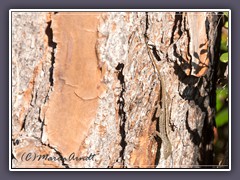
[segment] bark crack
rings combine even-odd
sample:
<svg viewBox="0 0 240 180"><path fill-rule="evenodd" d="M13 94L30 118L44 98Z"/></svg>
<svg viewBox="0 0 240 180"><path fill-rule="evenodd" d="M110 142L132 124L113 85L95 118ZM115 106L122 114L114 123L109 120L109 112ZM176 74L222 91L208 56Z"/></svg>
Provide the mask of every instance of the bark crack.
<svg viewBox="0 0 240 180"><path fill-rule="evenodd" d="M156 49L158 48L153 44L148 44L151 48L152 52L154 56L157 60L157 61L161 61L161 59L157 52L160 52ZM146 26L145 30L144 37L145 38L149 39L149 37L147 33L149 26L148 16L148 12L146 12Z"/></svg>
<svg viewBox="0 0 240 180"><path fill-rule="evenodd" d="M180 12L176 12L175 15L175 19L174 24L172 29L172 33L170 43L170 45L175 43L176 41L174 38L175 31L178 29L179 38L177 39L180 39L183 33L181 30L182 22L182 14L184 13Z"/></svg>
<svg viewBox="0 0 240 180"><path fill-rule="evenodd" d="M59 157L61 161L62 166L66 167L64 168L69 168L69 165L65 163L65 159L67 159L63 157L62 153L48 143L48 144L42 142L42 140L37 137L33 137L38 140L39 140L42 145L47 147L53 150L54 150L54 151Z"/></svg>
<svg viewBox="0 0 240 180"><path fill-rule="evenodd" d="M55 151L56 154L60 157L62 165L66 168L69 168L68 164L66 164L63 156L60 152L61 151L59 151L55 148L53 147L49 144L47 145L43 143L43 145L47 146L51 149Z"/></svg>
<svg viewBox="0 0 240 180"><path fill-rule="evenodd" d="M119 105L119 111L118 113L120 117L121 122L120 123L120 133L122 138L121 139L120 146L121 144L122 150L120 152L120 156L122 160L122 161L124 165L124 155L125 149L127 145L126 138L125 126L126 122L126 112L124 111L125 101L124 96L125 88L125 84L123 72L124 64L120 62L116 68L119 72L118 73L118 78L122 86L122 89L117 102Z"/></svg>
<svg viewBox="0 0 240 180"><path fill-rule="evenodd" d="M20 131L25 130L26 121L27 117L27 114L26 114L23 121L21 129L22 130Z"/></svg>
<svg viewBox="0 0 240 180"><path fill-rule="evenodd" d="M45 32L48 38L48 46L51 47L51 66L49 70L50 75L49 78L50 86L53 86L54 84L53 69L54 71L55 57L54 52L57 46L57 43L53 41L53 31L51 27L52 21L51 19L49 22L46 23L48 24L46 29Z"/></svg>

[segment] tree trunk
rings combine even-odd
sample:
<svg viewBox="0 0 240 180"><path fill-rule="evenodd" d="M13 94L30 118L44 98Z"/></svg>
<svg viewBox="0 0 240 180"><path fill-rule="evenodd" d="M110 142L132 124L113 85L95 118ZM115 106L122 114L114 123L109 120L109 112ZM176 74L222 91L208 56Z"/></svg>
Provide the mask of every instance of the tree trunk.
<svg viewBox="0 0 240 180"><path fill-rule="evenodd" d="M215 101L215 70L218 30L218 14L213 12L68 12L12 12L12 168L146 168L187 168L210 167L213 161L213 129ZM166 146L171 148L169 156L163 157Z"/></svg>

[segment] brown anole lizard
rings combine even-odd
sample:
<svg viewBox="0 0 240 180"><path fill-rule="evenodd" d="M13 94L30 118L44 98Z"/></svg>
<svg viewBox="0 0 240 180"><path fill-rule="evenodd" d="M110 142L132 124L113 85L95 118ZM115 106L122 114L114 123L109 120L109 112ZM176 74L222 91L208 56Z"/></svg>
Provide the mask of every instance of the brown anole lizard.
<svg viewBox="0 0 240 180"><path fill-rule="evenodd" d="M148 53L151 60L157 72L159 80L160 80L160 93L162 97L161 98L161 109L159 119L159 132L156 132L156 134L160 137L162 141L163 155L164 159L167 159L172 152L172 146L168 137L167 132L167 127L169 124L169 118L168 105L170 105L166 102L168 102L167 97L165 82L163 77L154 59L154 57L151 51L150 45L148 41L148 38L145 34L145 41L147 48Z"/></svg>

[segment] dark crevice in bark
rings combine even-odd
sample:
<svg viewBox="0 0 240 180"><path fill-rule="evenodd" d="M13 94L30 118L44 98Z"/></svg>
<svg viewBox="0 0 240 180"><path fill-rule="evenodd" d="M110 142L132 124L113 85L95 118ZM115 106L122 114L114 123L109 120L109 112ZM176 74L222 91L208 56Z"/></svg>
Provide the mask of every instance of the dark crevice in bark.
<svg viewBox="0 0 240 180"><path fill-rule="evenodd" d="M212 164L213 160L212 151L212 149L206 149L207 145L210 145L213 139L213 128L212 124L208 122L209 114L207 108L204 104L205 99L210 95L204 96L200 96L200 94L199 90L202 85L203 87L203 84L199 82L198 84L198 88L197 86L194 91L192 88L194 87L186 87L195 92L191 94L189 94L186 96L190 99L186 99L189 101L193 101L197 107L198 106L201 110L201 113L205 113L204 123L202 131L202 136L198 133L198 129L197 128L193 129L190 128L188 121L188 112L187 110L186 119L186 128L189 134L190 134L190 138L192 142L195 146L200 147L199 152L200 153L197 162L198 160L199 165L207 165ZM206 166L203 167L206 168Z"/></svg>
<svg viewBox="0 0 240 180"><path fill-rule="evenodd" d="M52 48L51 53L51 66L49 70L50 74L49 80L50 84L50 86L53 86L54 85L53 72L54 68L55 58L54 52L57 46L57 42L56 44L53 40L53 31L51 27L51 25L52 21L50 21L47 23L48 25L45 31L45 32L48 38L48 46Z"/></svg>
<svg viewBox="0 0 240 180"><path fill-rule="evenodd" d="M33 83L33 88L31 94L31 100L29 105L32 106L33 106L34 94L35 87L34 89L35 85Z"/></svg>
<svg viewBox="0 0 240 180"><path fill-rule="evenodd" d="M44 131L44 126L46 126L45 123L45 117L42 121L40 129L41 133L40 139L42 140L43 135ZM39 116L39 118L40 118L40 117Z"/></svg>
<svg viewBox="0 0 240 180"><path fill-rule="evenodd" d="M161 156L161 151L160 151L162 147L161 148L162 142L162 141L160 137L158 136L154 136L155 140L157 143L157 148L156 157L154 163L155 166L158 166L159 165L159 161Z"/></svg>
<svg viewBox="0 0 240 180"><path fill-rule="evenodd" d="M118 113L121 121L120 126L120 133L122 138L121 139L120 146L121 144L122 150L120 152L120 156L122 160L124 166L124 155L125 149L127 145L126 138L125 126L126 120L126 112L124 111L125 101L124 97L125 87L124 75L123 74L124 64L120 63L119 63L116 68L116 70L120 71L118 73L118 78L122 86L122 89L118 99L117 104L119 104L119 109Z"/></svg>
<svg viewBox="0 0 240 180"><path fill-rule="evenodd" d="M44 99L44 103L43 101L44 105L49 99L49 94L51 89L49 87L47 94Z"/></svg>
<svg viewBox="0 0 240 180"><path fill-rule="evenodd" d="M38 89L37 91L36 89L35 94L34 104L36 104L36 103L38 96ZM35 87L35 86L34 85L34 87Z"/></svg>
<svg viewBox="0 0 240 180"><path fill-rule="evenodd" d="M21 128L21 132L24 128L25 131L26 126L26 122L28 113L27 113L24 118L23 123Z"/></svg>
<svg viewBox="0 0 240 180"><path fill-rule="evenodd" d="M145 32L144 36L145 35L146 38L147 36L147 31L149 27L148 13L147 11L146 14L146 21Z"/></svg>
<svg viewBox="0 0 240 180"><path fill-rule="evenodd" d="M45 34L47 35L48 39L48 45L51 49L51 57L50 62L51 60L51 66L49 69L49 80L50 86L53 86L54 84L54 76L53 76L55 60L55 50L57 47L57 43L53 41L53 31L51 25L52 25L52 21L51 19L48 23L47 21L47 26L45 30ZM40 129L41 135L40 133L40 138L35 137L42 143L42 145L46 146L53 150L59 157L61 161L63 167L64 166L65 168L69 168L68 164L66 164L62 155L57 149L53 147L49 144L46 144L42 142L42 139L44 131L44 126L46 126L45 121L45 116L42 120L40 116L41 114L41 108L39 108L39 113L38 122L42 123L41 124ZM49 88L46 96L43 102L44 105L49 99L49 94L51 90L51 88ZM54 12L54 14L57 14L59 12ZM36 93L36 97L37 99L37 95Z"/></svg>
<svg viewBox="0 0 240 180"><path fill-rule="evenodd" d="M152 50L154 57L158 60L156 61L161 61L161 59L157 52L156 46L152 45Z"/></svg>
<svg viewBox="0 0 240 180"><path fill-rule="evenodd" d="M41 108L39 108L39 111L38 122L41 123L40 132L41 132L40 137L41 141L43 136L44 131L45 121L45 116L42 120L40 116L41 114Z"/></svg>
<svg viewBox="0 0 240 180"><path fill-rule="evenodd" d="M174 25L172 29L172 33L170 41L170 45L174 43L174 35L177 28L178 28L179 39L181 37L182 33L181 29L182 23L182 12L176 12L175 15Z"/></svg>
<svg viewBox="0 0 240 180"><path fill-rule="evenodd" d="M161 61L161 59L157 52L159 50L157 50L155 45L151 44L146 44L150 47L151 47L152 52L155 58L159 61ZM147 32L149 27L148 12L146 12L146 20L145 31L144 35L145 37L143 38L149 39Z"/></svg>
<svg viewBox="0 0 240 180"><path fill-rule="evenodd" d="M65 163L63 155L55 148L51 146L49 145L51 144L46 145L51 149L53 149L58 156L60 157L62 164L65 168L69 168L68 164Z"/></svg>
<svg viewBox="0 0 240 180"><path fill-rule="evenodd" d="M38 116L39 114L38 118L38 122L42 123L42 119L40 118L41 112L41 108L39 108L39 112Z"/></svg>
<svg viewBox="0 0 240 180"><path fill-rule="evenodd" d="M36 137L35 138L41 142L41 144L45 146L50 148L50 149L54 150L54 151L59 157L61 161L63 167L64 165L65 168L69 168L68 164L65 163L65 159L67 158L64 158L60 151L59 151L55 148L49 144L46 144L42 142L42 140Z"/></svg>
<svg viewBox="0 0 240 180"><path fill-rule="evenodd" d="M210 24L208 18L209 17L206 17L205 24L206 31L207 33L206 32L207 38L208 40L209 38L209 34L208 33L210 29L210 25L209 27Z"/></svg>
<svg viewBox="0 0 240 180"><path fill-rule="evenodd" d="M212 81L206 87L206 91L208 92L210 109L214 110L215 109L216 101L216 89L217 73L216 68L217 70L217 64L219 60L220 53L221 33L221 29L223 25L221 21L218 25L218 23L221 17L219 17L213 16L212 19L207 18L205 23L207 31L207 37L211 37L211 38L208 49L210 61L211 63L211 70L207 75L208 79L212 79ZM204 125L202 131L202 145L200 149L200 164L205 164L205 165L214 163L213 162L213 148L209 149L210 146L214 147L213 146L213 136L214 138L213 128L215 125L215 120L214 111L213 114L210 119L206 117L204 121Z"/></svg>
<svg viewBox="0 0 240 180"><path fill-rule="evenodd" d="M202 143L200 150L200 155L199 164L202 165L208 165L213 164L213 149L208 147L212 146L213 136L214 136L213 132L213 128L212 123L209 123L207 114L204 120L204 125L202 131L201 143Z"/></svg>

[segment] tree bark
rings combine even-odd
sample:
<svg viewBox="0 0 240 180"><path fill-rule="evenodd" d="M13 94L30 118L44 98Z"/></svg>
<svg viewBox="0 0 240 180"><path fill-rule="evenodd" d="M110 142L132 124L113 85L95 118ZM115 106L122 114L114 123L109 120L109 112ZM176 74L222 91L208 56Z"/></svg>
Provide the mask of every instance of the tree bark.
<svg viewBox="0 0 240 180"><path fill-rule="evenodd" d="M217 12L60 12L12 12L12 168L19 168L188 168L211 167L213 160L213 130L215 111L215 66L219 34L218 25L219 16ZM166 92L166 111L168 115L166 121L166 131L172 150L170 156L164 158L163 154L164 148L162 139L155 135L156 131L160 131L160 124L157 111L157 105L162 103L163 88ZM160 81L156 69L160 70L161 77L165 83L165 88ZM148 47L153 55L153 59L149 56ZM156 61L156 68L152 62Z"/></svg>

